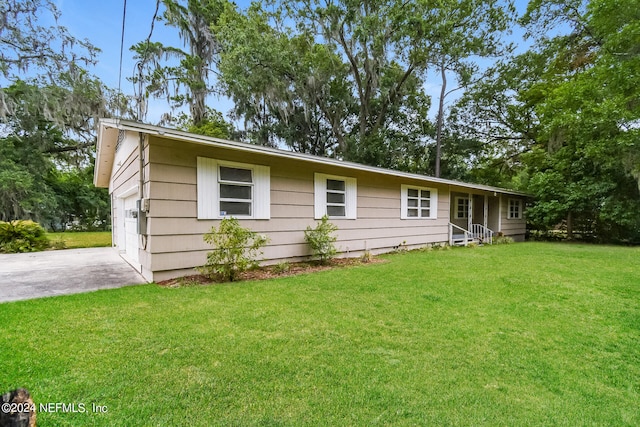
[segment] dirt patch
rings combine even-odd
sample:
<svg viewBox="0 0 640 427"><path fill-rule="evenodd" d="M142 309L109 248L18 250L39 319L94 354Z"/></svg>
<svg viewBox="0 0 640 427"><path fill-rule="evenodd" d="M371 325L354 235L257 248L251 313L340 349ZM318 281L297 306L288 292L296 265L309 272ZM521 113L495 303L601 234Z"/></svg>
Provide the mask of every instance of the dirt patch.
<svg viewBox="0 0 640 427"><path fill-rule="evenodd" d="M320 271L342 268L351 266L377 264L387 262L384 260L376 257L372 257L366 262L359 258L346 258L334 259L329 264L322 265L315 262L285 263L274 265L260 267L240 274L236 282L256 280L262 280L274 278L292 276ZM158 285L170 288L200 285L207 285L219 283L224 283L224 281L210 278L204 275L191 275L159 282Z"/></svg>

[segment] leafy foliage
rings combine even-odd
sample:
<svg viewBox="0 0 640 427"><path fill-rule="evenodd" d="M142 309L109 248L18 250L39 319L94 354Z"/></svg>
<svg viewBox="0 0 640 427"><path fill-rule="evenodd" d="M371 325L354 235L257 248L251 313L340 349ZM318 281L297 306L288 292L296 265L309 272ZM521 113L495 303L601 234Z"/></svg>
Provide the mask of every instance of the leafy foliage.
<svg viewBox="0 0 640 427"><path fill-rule="evenodd" d="M31 252L45 250L49 245L49 241L42 226L35 222L28 220L17 220L8 222L0 221L0 252L9 253Z"/></svg>
<svg viewBox="0 0 640 427"><path fill-rule="evenodd" d="M95 141L91 135L91 127L87 124L76 123L88 139L85 143L69 136L52 119L48 120L45 110L40 109L37 95L39 87L20 81L5 89L5 94L13 98L20 107L7 119L5 129L6 134L0 138L0 220L33 219L54 229L60 228L64 223L75 220L88 225L97 221L106 225L109 217L109 198L107 189L97 189L92 185L93 167L86 164L91 160ZM57 87L58 94L64 92L63 88ZM72 98L82 95L76 93Z"/></svg>
<svg viewBox="0 0 640 427"><path fill-rule="evenodd" d="M42 24L48 22L56 22L60 15L54 2L46 0L8 0L0 3L0 68L6 84L0 90L0 220L33 219L52 228L57 228L71 219L82 221L90 216L107 223L109 212L107 191L93 189L90 165L95 147L95 125L98 118L108 116L111 108L125 106L126 98L108 89L96 78L90 75L83 67L95 64L99 50L87 41L76 40L63 26ZM70 184L74 175L81 178L82 183Z"/></svg>
<svg viewBox="0 0 640 427"><path fill-rule="evenodd" d="M164 97L174 109L188 105L194 126L200 127L207 118L206 97L214 90L208 78L219 50L215 35L210 28L216 24L219 16L226 4L227 0L190 0L186 3L176 0L162 0L165 10L159 20L176 29L187 50L172 46L166 46L159 42L142 41L131 47L140 61L141 71L132 81L137 84L141 84L145 92L159 98Z"/></svg>
<svg viewBox="0 0 640 427"><path fill-rule="evenodd" d="M260 249L268 243L268 238L241 226L236 218L226 217L221 220L218 228L212 227L211 232L204 234L204 241L214 246L214 250L208 253L206 264L199 268L201 272L211 277L218 276L227 281L234 281L240 273L258 265L257 257L262 253Z"/></svg>
<svg viewBox="0 0 640 427"><path fill-rule="evenodd" d="M640 150L637 141L640 136L640 33L638 29L640 2L635 0L622 3L609 0L574 0L563 2L552 0L537 0L529 3L528 10L521 20L536 43L531 50L494 66L487 74L487 79L476 84L459 103L456 112L463 133L486 142L485 147L478 157L476 175L481 182L519 188L535 195L535 204L527 211L531 227L543 231L562 226L570 239L575 231L601 241L637 241L640 237Z"/></svg>
<svg viewBox="0 0 640 427"><path fill-rule="evenodd" d="M305 240L312 249L314 256L317 256L321 264L325 264L335 256L337 252L337 250L334 244L338 238L334 234L338 229L338 227L331 223L325 214L313 230L309 225L304 232Z"/></svg>
<svg viewBox="0 0 640 427"><path fill-rule="evenodd" d="M221 113L207 106L205 117L201 120L199 124L195 124L193 118L184 113L178 115L175 121L176 127L180 130L192 133L214 137L225 139L231 139L235 132L233 125L225 120Z"/></svg>
<svg viewBox="0 0 640 427"><path fill-rule="evenodd" d="M264 145L276 145L283 142L293 150L339 157L371 165L423 172L431 167L425 160L433 128L426 118L431 102L425 91L429 69L441 65L465 75L474 69L462 63L471 55L488 56L501 44L496 36L508 26L511 10L492 0L477 2L445 2L435 6L428 2L406 2L374 1L363 5L357 2L341 1L326 3L307 0L278 2L266 10L255 2L244 15L233 7L227 7L215 31L221 46L219 70L222 89L235 101L235 114L247 120L253 141Z"/></svg>

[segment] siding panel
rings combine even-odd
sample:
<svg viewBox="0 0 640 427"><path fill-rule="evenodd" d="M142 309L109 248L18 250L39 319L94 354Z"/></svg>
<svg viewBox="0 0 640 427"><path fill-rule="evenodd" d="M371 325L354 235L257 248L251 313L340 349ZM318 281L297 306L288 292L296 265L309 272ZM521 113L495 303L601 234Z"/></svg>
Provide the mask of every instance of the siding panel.
<svg viewBox="0 0 640 427"><path fill-rule="evenodd" d="M271 220L241 220L242 225L270 237L270 243L264 250L264 258L272 262L280 260L297 260L310 254L309 249L304 240L304 231L307 226L315 226L314 213L314 173L353 177L357 180L357 220L331 220L339 229L337 247L353 256L366 249L375 253L389 251L401 244L416 248L425 244L448 241L448 225L450 218L450 190L446 185L427 185L407 179L380 176L372 172L344 170L344 168L309 164L295 159L273 158L269 156L184 143L177 144L155 137L151 141L149 177L153 183L149 216L150 246L153 250L151 265L152 271L161 271L157 277L169 278L174 270L177 275L203 264L211 247L202 240L203 234L219 224L220 220L197 220L197 156L270 167L271 191ZM438 219L400 219L401 184L435 188L438 192Z"/></svg>

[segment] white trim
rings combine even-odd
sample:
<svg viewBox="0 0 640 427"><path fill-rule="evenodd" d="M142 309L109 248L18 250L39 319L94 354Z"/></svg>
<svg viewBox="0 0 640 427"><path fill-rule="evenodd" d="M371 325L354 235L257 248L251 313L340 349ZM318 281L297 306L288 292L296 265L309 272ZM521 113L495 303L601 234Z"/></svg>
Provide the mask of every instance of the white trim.
<svg viewBox="0 0 640 427"><path fill-rule="evenodd" d="M467 226L467 230L471 230L473 222L473 207L474 209L473 194L469 192L468 197L469 202L468 205Z"/></svg>
<svg viewBox="0 0 640 427"><path fill-rule="evenodd" d="M483 226L486 228L488 228L488 210L489 208L488 203L489 205L488 199L488 195L486 194L484 195L483 214Z"/></svg>
<svg viewBox="0 0 640 427"><path fill-rule="evenodd" d="M254 210L253 215L255 219L270 219L270 210L271 206L270 199L270 167L262 165L255 165L253 169L254 173Z"/></svg>
<svg viewBox="0 0 640 427"><path fill-rule="evenodd" d="M197 157L197 193L198 219L221 219L224 217L220 212L219 182L218 178L220 166L252 170L252 182L250 184L252 188L252 196L250 201L252 206L251 215L236 216L239 219L270 219L270 166L249 164L220 160L202 157Z"/></svg>
<svg viewBox="0 0 640 427"><path fill-rule="evenodd" d="M219 219L217 171L217 163L215 159L201 157L197 157L197 219Z"/></svg>
<svg viewBox="0 0 640 427"><path fill-rule="evenodd" d="M455 203L454 212L454 218L457 219L465 219L469 218L470 204L471 206L470 200L468 196L457 196L455 197L454 198L454 205ZM467 200L467 209L461 212L465 215L461 217L458 215L459 211L458 209L459 205L458 201L460 200Z"/></svg>
<svg viewBox="0 0 640 427"><path fill-rule="evenodd" d="M496 187L473 184L433 177L370 166L335 159L288 151L267 147L193 134L173 129L126 120L116 119L100 119L98 138L97 157L107 162L106 158L113 155L113 151L115 147L115 141L110 145L105 131L109 129L120 129L137 132L142 132L152 135L198 144L229 149L244 152L260 154L283 158L296 159L322 165L326 165L343 168L350 170L366 171L391 176L418 180L431 184L447 184L466 189L471 189L502 193L517 196L529 196L528 194ZM105 171L97 171L107 166L101 161L96 160L96 176Z"/></svg>
<svg viewBox="0 0 640 427"><path fill-rule="evenodd" d="M523 204L521 199L511 198L508 199L507 212L506 219L509 220L521 220L523 217ZM517 202L518 209L517 210L517 216L511 216L511 206L512 202Z"/></svg>
<svg viewBox="0 0 640 427"><path fill-rule="evenodd" d="M325 174L321 173L314 173L314 219L320 219L327 214L327 188L326 184L328 179L341 181L345 181L345 216L328 216L332 219L357 219L357 182L356 178Z"/></svg>
<svg viewBox="0 0 640 427"><path fill-rule="evenodd" d="M498 225L498 231L501 232L502 230L502 214L503 208L502 195L499 195L499 206Z"/></svg>
<svg viewBox="0 0 640 427"><path fill-rule="evenodd" d="M118 198L125 198L134 194L138 193L139 187L138 183L128 189L118 193L114 193L115 197Z"/></svg>
<svg viewBox="0 0 640 427"><path fill-rule="evenodd" d="M438 201L438 193L437 189L429 187L424 187L412 185L401 184L401 213L400 218L403 219L413 220L428 219L437 219ZM418 216L414 217L408 215L409 206L408 205L408 189L415 189L419 191L430 191L430 198L429 196L430 203L429 211L430 215L427 217L420 217L421 209L418 205ZM418 200L422 199L419 196Z"/></svg>

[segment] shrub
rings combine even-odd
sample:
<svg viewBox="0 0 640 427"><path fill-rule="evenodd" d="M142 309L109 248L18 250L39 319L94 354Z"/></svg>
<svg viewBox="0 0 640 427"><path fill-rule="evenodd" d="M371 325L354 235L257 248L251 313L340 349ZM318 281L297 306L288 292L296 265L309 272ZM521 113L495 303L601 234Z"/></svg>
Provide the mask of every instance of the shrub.
<svg viewBox="0 0 640 427"><path fill-rule="evenodd" d="M15 221L5 222L0 221L0 252L9 253L15 253L41 251L49 247L49 241L41 225L30 220L13 220Z"/></svg>
<svg viewBox="0 0 640 427"><path fill-rule="evenodd" d="M312 250L314 255L318 257L320 263L325 264L336 255L337 250L334 244L337 238L333 233L338 230L338 227L329 222L328 218L325 214L319 224L318 222L313 230L309 225L305 231L305 241L308 243Z"/></svg>
<svg viewBox="0 0 640 427"><path fill-rule="evenodd" d="M365 250L365 251L361 257L360 260L364 263L370 263L373 259L373 257L370 251L369 250Z"/></svg>
<svg viewBox="0 0 640 427"><path fill-rule="evenodd" d="M493 240L493 244L510 244L514 242L514 241L511 237L502 235L500 235Z"/></svg>
<svg viewBox="0 0 640 427"><path fill-rule="evenodd" d="M281 262L273 266L273 272L277 274L284 274L289 272L291 268L291 267L290 263L285 261L286 262Z"/></svg>
<svg viewBox="0 0 640 427"><path fill-rule="evenodd" d="M404 241L396 246L393 247L395 253L403 253L408 251L406 240L404 240Z"/></svg>
<svg viewBox="0 0 640 427"><path fill-rule="evenodd" d="M204 234L204 241L214 246L214 251L207 253L207 261L205 265L199 268L200 272L210 277L217 276L226 281L234 281L239 274L250 268L257 267L259 263L256 257L262 254L261 248L268 242L268 238L241 226L236 218L223 218L218 229L212 227L211 232Z"/></svg>

